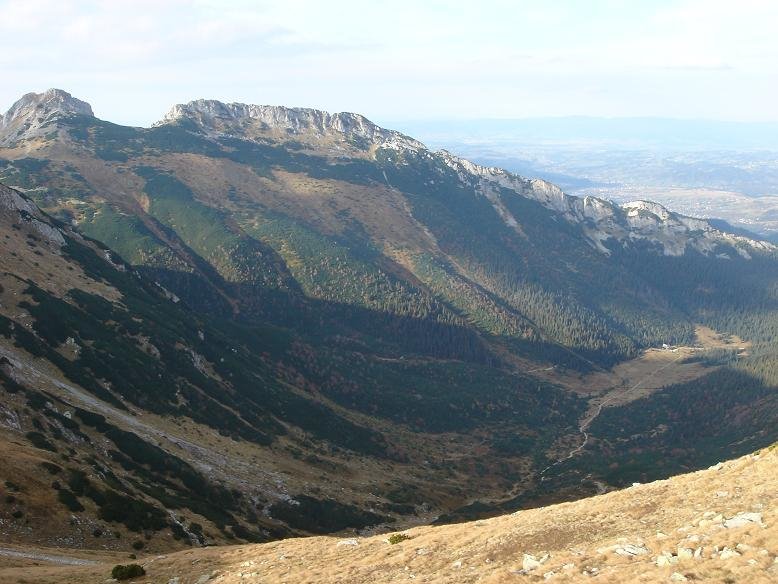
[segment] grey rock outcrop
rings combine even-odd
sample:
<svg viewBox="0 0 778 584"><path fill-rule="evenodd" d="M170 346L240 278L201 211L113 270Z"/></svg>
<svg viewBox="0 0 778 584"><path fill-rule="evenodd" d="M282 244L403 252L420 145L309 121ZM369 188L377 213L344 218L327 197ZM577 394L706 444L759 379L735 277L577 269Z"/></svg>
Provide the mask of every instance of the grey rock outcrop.
<svg viewBox="0 0 778 584"><path fill-rule="evenodd" d="M762 525L762 516L760 513L750 512L741 512L729 519L726 519L723 523L724 527L729 529L741 527L753 524Z"/></svg>
<svg viewBox="0 0 778 584"><path fill-rule="evenodd" d="M185 118L195 122L207 131L222 133L238 132L252 126L259 131L281 131L293 136L307 136L321 138L334 135L353 140L362 140L369 144L395 148L424 149L424 144L398 132L381 128L360 114L350 113L331 113L317 109L237 103L224 103L219 101L201 99L173 106L157 125L174 122Z"/></svg>
<svg viewBox="0 0 778 584"><path fill-rule="evenodd" d="M57 227L51 224L43 213L30 201L23 196L17 191L0 184L0 212L13 213L17 214L19 220L29 224L44 238L50 242L58 246L64 245L65 241L63 234Z"/></svg>
<svg viewBox="0 0 778 584"><path fill-rule="evenodd" d="M50 89L42 93L28 93L15 102L7 112L0 119L0 146L12 146L21 141L28 140L44 136L50 131L52 122L59 118L76 115L94 116L91 106L87 103L76 98L67 92L59 89Z"/></svg>

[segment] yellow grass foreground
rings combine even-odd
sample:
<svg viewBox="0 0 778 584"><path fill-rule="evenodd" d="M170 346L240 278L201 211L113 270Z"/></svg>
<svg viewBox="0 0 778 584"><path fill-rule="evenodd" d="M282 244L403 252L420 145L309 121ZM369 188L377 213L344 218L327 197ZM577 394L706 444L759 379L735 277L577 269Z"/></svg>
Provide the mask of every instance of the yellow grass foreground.
<svg viewBox="0 0 778 584"><path fill-rule="evenodd" d="M480 521L440 527L417 527L404 532L410 539L391 544L388 535L357 538L320 537L291 539L267 544L199 549L138 559L148 574L131 582L187 584L266 582L308 583L459 582L667 582L686 581L730 583L778 582L778 448L773 448L701 471L578 501ZM30 566L30 559L17 566L0 568L0 583L77 582L102 583L109 579L113 562L81 566L48 565ZM66 555L50 549L44 553ZM14 564L9 557L1 565Z"/></svg>

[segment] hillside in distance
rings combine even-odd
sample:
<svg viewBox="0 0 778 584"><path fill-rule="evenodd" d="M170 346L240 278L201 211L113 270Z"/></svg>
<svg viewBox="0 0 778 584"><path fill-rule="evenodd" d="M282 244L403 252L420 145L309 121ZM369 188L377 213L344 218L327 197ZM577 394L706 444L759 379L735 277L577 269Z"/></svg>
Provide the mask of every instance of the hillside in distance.
<svg viewBox="0 0 778 584"><path fill-rule="evenodd" d="M8 496L36 505L3 509L19 542L53 543L66 532L66 545L88 547L93 532L119 531L121 538L99 542L121 550L144 531L153 550L202 541L259 540L489 515L665 476L754 450L778 439L775 347L778 265L775 247L644 201L618 205L600 199L571 197L549 183L474 164L378 126L359 115L200 100L176 106L151 129L120 126L93 117L91 107L58 89L22 97L0 122L0 178L6 200L2 316L4 439L10 455ZM137 500L138 517L116 516L111 492ZM40 537L52 504L59 505L59 532ZM88 527L68 523L68 513L81 507ZM665 343L684 351L649 352ZM658 370L680 372L656 382ZM40 243L41 230L60 235Z"/></svg>
<svg viewBox="0 0 778 584"><path fill-rule="evenodd" d="M445 148L479 164L497 166L519 174L544 178L558 184L567 192L581 197L591 195L621 203L641 198L660 203L672 211L692 216L724 220L740 229L745 229L771 241L778 237L778 146L775 123L738 123L650 118L571 118L418 122L397 122L397 126L437 148Z"/></svg>

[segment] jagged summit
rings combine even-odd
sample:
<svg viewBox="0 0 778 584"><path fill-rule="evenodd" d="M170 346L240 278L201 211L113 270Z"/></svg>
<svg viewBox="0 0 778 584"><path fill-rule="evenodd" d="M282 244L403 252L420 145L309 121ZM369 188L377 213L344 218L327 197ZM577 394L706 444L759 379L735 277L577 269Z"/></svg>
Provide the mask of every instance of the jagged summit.
<svg viewBox="0 0 778 584"><path fill-rule="evenodd" d="M426 148L422 143L398 132L382 128L359 114L343 112L339 113L331 113L318 109L236 103L225 103L215 100L198 99L185 104L174 105L157 125L173 122L185 118L193 121L211 132L224 133L240 130L244 132L252 130L262 132L280 131L297 137L306 135L320 139L336 133L350 140L363 140L386 147L408 148L416 150Z"/></svg>
<svg viewBox="0 0 778 584"><path fill-rule="evenodd" d="M93 116L92 108L88 103L74 97L69 93L60 89L52 88L40 93L31 92L26 94L13 104L3 118L3 124L17 117L25 115L34 110L39 112L73 114Z"/></svg>
<svg viewBox="0 0 778 584"><path fill-rule="evenodd" d="M69 93L60 89L51 88L42 93L27 93L14 103L8 111L0 119L0 146L11 146L21 140L39 137L46 133L46 127L54 120L62 116L77 115L94 116L91 106L87 103L74 97Z"/></svg>

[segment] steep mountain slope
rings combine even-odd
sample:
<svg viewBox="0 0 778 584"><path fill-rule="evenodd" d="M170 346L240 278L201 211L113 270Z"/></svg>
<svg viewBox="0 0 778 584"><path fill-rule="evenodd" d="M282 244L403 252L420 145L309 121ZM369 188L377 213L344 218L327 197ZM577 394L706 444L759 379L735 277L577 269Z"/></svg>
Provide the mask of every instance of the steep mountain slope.
<svg viewBox="0 0 778 584"><path fill-rule="evenodd" d="M158 508L188 509L216 540L331 531L381 524L493 514L639 480L649 480L753 450L778 439L778 360L773 341L778 325L778 262L775 248L643 202L620 206L594 198L574 199L547 183L472 164L445 152L431 152L414 139L378 127L359 115L198 100L175 108L152 128L127 128L97 119L83 103L58 90L22 97L0 124L0 176L64 224L62 238L78 242L82 232L108 246L65 244L60 250L27 246L25 232L9 228L19 260L3 255L6 284L4 346L13 346L8 375L31 392L45 369L57 412L79 406L181 459L172 463L154 449L160 467L138 469L129 454L99 459L115 476L138 472L130 494ZM672 378L589 419L588 410L643 379L621 380L620 368L652 346L683 344L693 351L701 324L748 341L748 350L700 350L675 385ZM175 489L199 491L197 479L183 487L170 476L184 463L243 494L225 508L232 517L207 516ZM20 469L48 443L64 451L62 439L39 418L54 416L44 401L43 415L31 410L8 436L34 435L21 442ZM82 434L115 432L88 414L77 422ZM22 415L27 393L8 398L12 415ZM17 204L7 221L29 228ZM56 280L70 266L84 281ZM84 390L78 406L62 383ZM110 475L95 469L92 479L110 485ZM153 420L152 430L138 430L137 417ZM99 518L86 493L79 504ZM81 455L76 471L92 464Z"/></svg>
<svg viewBox="0 0 778 584"><path fill-rule="evenodd" d="M582 403L554 386L478 364L381 359L343 347L330 347L280 328L252 326L196 314L169 291L125 263L114 252L47 217L22 194L0 185L0 447L3 451L1 524L4 541L125 549L137 542L157 549L229 539L264 540L296 533L323 533L390 523L422 521L468 496L462 485L471 481L496 494L511 480L530 480L528 451L508 458L483 451L483 441L514 431L544 451L553 435L571 428ZM399 380L413 388L411 393L399 391Z"/></svg>
<svg viewBox="0 0 778 584"><path fill-rule="evenodd" d="M397 543L384 536L349 538L316 537L256 545L215 548L139 558L149 582L220 582L379 583L412 580L430 582L659 582L774 582L778 576L778 450L774 448L697 472L571 503L530 510L478 522L438 527L419 527L405 531ZM26 576L40 582L103 582L116 562L128 563L120 558L105 558L100 564L84 567L0 568L0 582L21 582Z"/></svg>
<svg viewBox="0 0 778 584"><path fill-rule="evenodd" d="M500 339L513 352L583 369L636 355L642 346L692 340L689 316L678 311L660 288L607 254L649 249L674 256L697 252L725 257L773 252L767 244L738 238L648 204L623 208L600 200L571 198L549 183L521 179L497 169L482 168L445 153L431 153L417 141L377 127L361 116L288 108L200 101L174 107L162 122L149 129L120 127L94 118L70 95L55 90L26 96L10 109L3 122L3 180L28 190L44 208L108 244L196 308L311 329L326 311L328 332L335 320L365 333L361 308L413 319L413 330L389 320L378 335L398 353L412 349L448 357L487 360L481 341L465 329ZM460 332L446 343L436 342L439 326L422 332L428 323L453 324ZM19 127L43 128L48 131L18 132ZM325 300L325 309L310 300Z"/></svg>

